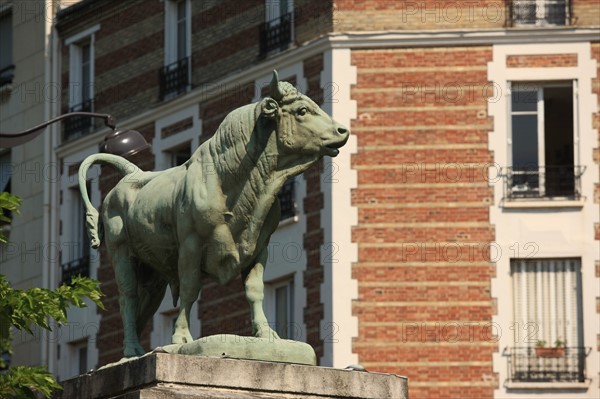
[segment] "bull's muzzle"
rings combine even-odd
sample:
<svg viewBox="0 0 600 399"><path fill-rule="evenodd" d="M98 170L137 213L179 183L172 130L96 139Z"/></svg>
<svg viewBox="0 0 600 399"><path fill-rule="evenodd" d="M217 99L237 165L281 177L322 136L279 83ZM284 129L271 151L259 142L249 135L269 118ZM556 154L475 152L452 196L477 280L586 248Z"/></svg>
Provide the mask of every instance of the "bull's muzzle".
<svg viewBox="0 0 600 399"><path fill-rule="evenodd" d="M337 156L339 153L339 148L345 145L348 140L350 133L348 129L342 125L336 123L334 131L334 138L325 144L324 150L326 155L333 157Z"/></svg>

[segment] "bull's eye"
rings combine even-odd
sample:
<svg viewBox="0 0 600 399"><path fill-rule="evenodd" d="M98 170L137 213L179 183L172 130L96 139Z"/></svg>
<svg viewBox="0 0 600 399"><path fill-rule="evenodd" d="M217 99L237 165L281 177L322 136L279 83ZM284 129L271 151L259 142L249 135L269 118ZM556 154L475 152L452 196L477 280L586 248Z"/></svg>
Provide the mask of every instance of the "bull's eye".
<svg viewBox="0 0 600 399"><path fill-rule="evenodd" d="M300 116L302 116L306 115L307 111L308 111L306 107L302 107L297 110L297 114Z"/></svg>

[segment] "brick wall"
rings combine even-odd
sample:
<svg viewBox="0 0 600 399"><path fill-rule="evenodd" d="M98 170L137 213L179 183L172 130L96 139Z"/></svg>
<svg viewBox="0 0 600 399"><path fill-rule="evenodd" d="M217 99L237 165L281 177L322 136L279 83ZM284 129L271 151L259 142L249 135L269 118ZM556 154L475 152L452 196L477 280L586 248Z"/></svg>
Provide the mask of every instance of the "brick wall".
<svg viewBox="0 0 600 399"><path fill-rule="evenodd" d="M266 20L265 0L251 0L242 2L230 0L222 2L192 2L193 6L193 80L195 84L200 85L209 83L230 72L242 69L263 60L259 56L259 37L260 27ZM294 32L293 45L297 46L326 33L331 30L331 0L296 0L294 4Z"/></svg>
<svg viewBox="0 0 600 399"><path fill-rule="evenodd" d="M446 2L433 0L417 1L373 0L335 0L333 18L335 31L368 31L391 30L424 30L441 29L445 30L460 29L479 29L502 28L505 24L507 9L506 2L495 0L461 1Z"/></svg>
<svg viewBox="0 0 600 399"><path fill-rule="evenodd" d="M572 24L579 27L584 26L596 26L596 27L600 25L600 1L596 0L573 0L572 3Z"/></svg>
<svg viewBox="0 0 600 399"><path fill-rule="evenodd" d="M490 280L496 270L489 260L489 245L494 239L494 230L488 221L492 192L487 179L487 166L492 160L487 141L492 120L487 116L487 99L490 95L486 66L492 55L489 47L432 49L364 50L352 52L352 63L358 67L358 80L351 93L358 105L358 118L353 121L351 130L358 138L358 153L352 158L352 165L358 172L358 186L352 194L353 205L358 208L359 221L353 230L353 239L359 246L358 261L353 266L353 278L358 280L359 298L353 305L353 314L359 318L359 334L353 344L353 350L368 370L396 373L409 376L412 398L491 398L496 383L492 368L492 355L497 349L491 327L494 301L490 294Z"/></svg>
<svg viewBox="0 0 600 399"><path fill-rule="evenodd" d="M164 24L163 3L156 1L137 1L123 3L111 2L95 6L90 2L90 11L79 13L62 21L58 26L62 47L62 102L63 112L67 111L69 100L69 55L68 46L64 46L64 40L96 24L100 24L100 29L95 33L94 52L94 111L112 114L118 121L147 109L158 102L158 69L163 65L164 53Z"/></svg>
<svg viewBox="0 0 600 399"><path fill-rule="evenodd" d="M577 67L577 54L573 54L547 55L511 55L507 57L507 67L512 68L521 68L525 67L530 68L543 68L566 67Z"/></svg>
<svg viewBox="0 0 600 399"><path fill-rule="evenodd" d="M314 348L318 361L323 355L323 342L320 336L320 323L324 316L324 308L321 299L321 287L324 277L324 269L321 263L321 247L324 242L324 233L321 227L321 213L324 203L324 198L321 185L323 162L322 159L303 174L306 181L306 196L303 203L304 211L307 219L306 230L303 239L303 245L306 252L307 266L304 276L304 286L306 290L306 306L304 310L304 321L306 328L307 342ZM323 104L323 91L320 86L320 74L323 69L323 55L319 54L304 61L304 74L307 80L308 89L306 94L318 104Z"/></svg>

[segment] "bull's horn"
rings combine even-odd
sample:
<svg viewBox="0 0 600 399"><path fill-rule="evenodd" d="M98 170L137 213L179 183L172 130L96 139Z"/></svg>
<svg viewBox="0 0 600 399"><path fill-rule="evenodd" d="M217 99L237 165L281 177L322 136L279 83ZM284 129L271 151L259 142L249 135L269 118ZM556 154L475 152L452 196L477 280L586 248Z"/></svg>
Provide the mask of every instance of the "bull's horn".
<svg viewBox="0 0 600 399"><path fill-rule="evenodd" d="M278 74L276 70L273 70L273 76L270 85L270 96L277 101L279 101L283 98L283 94L279 86L279 81Z"/></svg>

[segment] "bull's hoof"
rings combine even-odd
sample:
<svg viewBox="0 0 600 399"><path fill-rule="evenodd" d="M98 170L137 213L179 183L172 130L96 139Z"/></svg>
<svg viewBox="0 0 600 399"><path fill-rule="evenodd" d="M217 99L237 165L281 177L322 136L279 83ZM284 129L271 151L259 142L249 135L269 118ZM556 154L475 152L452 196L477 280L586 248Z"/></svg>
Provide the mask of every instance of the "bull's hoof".
<svg viewBox="0 0 600 399"><path fill-rule="evenodd" d="M257 330L254 335L259 338L270 339L268 340L280 339L280 338L276 332L273 329L264 327Z"/></svg>
<svg viewBox="0 0 600 399"><path fill-rule="evenodd" d="M127 358L142 356L146 353L145 352L142 346L138 343L139 344L134 344L126 345L124 349L124 357Z"/></svg>
<svg viewBox="0 0 600 399"><path fill-rule="evenodd" d="M193 338L190 333L182 334L178 333L174 333L172 337L172 343L175 344L179 344L190 343L194 341Z"/></svg>

